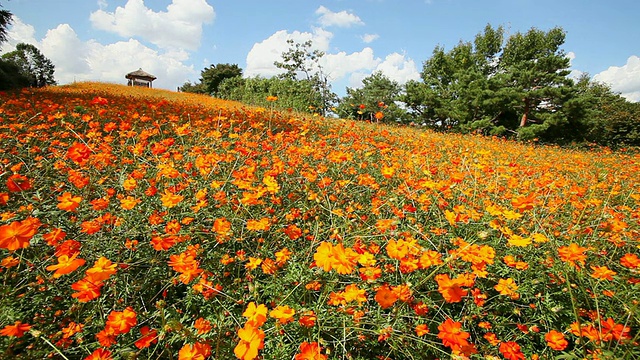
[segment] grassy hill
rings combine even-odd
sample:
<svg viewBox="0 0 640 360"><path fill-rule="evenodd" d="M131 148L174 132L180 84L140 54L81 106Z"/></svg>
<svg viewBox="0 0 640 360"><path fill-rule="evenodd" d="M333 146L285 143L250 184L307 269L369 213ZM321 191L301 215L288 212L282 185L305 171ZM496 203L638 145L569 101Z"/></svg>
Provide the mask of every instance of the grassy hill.
<svg viewBox="0 0 640 360"><path fill-rule="evenodd" d="M454 356L477 358L640 358L639 338L640 320L640 155L574 151L481 137L436 133L421 129L312 117L272 108L258 108L198 95L96 83L79 84L0 94L0 139L2 146L0 181L0 353L2 358L119 359L253 359L430 359Z"/></svg>

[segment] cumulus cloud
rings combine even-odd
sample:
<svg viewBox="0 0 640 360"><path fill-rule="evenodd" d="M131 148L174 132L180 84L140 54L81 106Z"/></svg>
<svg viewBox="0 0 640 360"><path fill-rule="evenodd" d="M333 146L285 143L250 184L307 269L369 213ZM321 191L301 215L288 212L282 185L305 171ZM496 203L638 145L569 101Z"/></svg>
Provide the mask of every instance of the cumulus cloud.
<svg viewBox="0 0 640 360"><path fill-rule="evenodd" d="M275 66L273 62L282 60L281 54L289 49L289 45L286 40L292 39L297 43L302 43L311 39L313 46L313 50L325 51L325 55L319 60L324 73L332 84L343 83L346 78L348 87L357 88L362 86L362 80L376 71L380 71L392 80L402 84L410 80L417 80L420 76L414 61L402 54L394 53L388 55L383 59L375 56L374 51L371 47L366 47L359 51L349 53L342 51L335 53L329 53L330 43L333 37L332 33L316 27L312 32L303 32L295 31L291 33L284 30L280 30L261 42L255 44L247 56L247 64L244 74L249 77L256 76L271 77L282 73L283 71Z"/></svg>
<svg viewBox="0 0 640 360"><path fill-rule="evenodd" d="M204 0L172 0L171 4L167 6L166 11L156 12L146 7L143 0L128 0L124 7L117 7L113 13L100 9L90 14L91 23L94 28L111 32L124 37L136 37L150 42L162 48L179 48L194 50L199 47L202 34L203 24L212 22L215 17L215 10Z"/></svg>
<svg viewBox="0 0 640 360"><path fill-rule="evenodd" d="M397 53L393 53L386 56L385 60L380 63L374 71L380 71L392 80L397 82L403 84L411 80L419 80L420 74L413 59L407 59L405 55Z"/></svg>
<svg viewBox="0 0 640 360"><path fill-rule="evenodd" d="M594 76L593 80L605 83L610 85L612 90L619 93L629 101L640 102L640 57L633 55L627 59L626 65L620 66L611 66L606 70Z"/></svg>
<svg viewBox="0 0 640 360"><path fill-rule="evenodd" d="M341 52L334 54L327 54L323 59L322 67L323 66L328 77L332 81L339 80L354 72L371 71L380 63L380 59L375 58L373 48L367 47L361 51L348 54L345 52Z"/></svg>
<svg viewBox="0 0 640 360"><path fill-rule="evenodd" d="M370 43L378 39L380 35L376 34L364 34L361 38L364 43Z"/></svg>
<svg viewBox="0 0 640 360"><path fill-rule="evenodd" d="M150 48L137 40L131 39L110 44L101 44L94 40L82 41L69 24L62 24L53 29L49 30L41 41L37 41L34 37L35 32L32 26L24 24L19 18L14 17L14 23L8 33L12 43L25 42L33 44L48 58L55 64L55 78L61 85L75 81L99 81L126 84L125 75L141 67L146 71L153 74L158 78L154 83L154 87L164 88L174 90L188 78L193 76L196 72L193 67L184 64L189 58L189 54L183 50L165 50L161 52ZM5 52L12 51L15 45L8 49L2 48Z"/></svg>
<svg viewBox="0 0 640 360"><path fill-rule="evenodd" d="M38 47L39 43L35 37L35 29L32 25L26 24L19 18L15 14L12 18L12 24L7 33L7 42L3 43L0 49L0 54L7 53L13 51L18 43L26 43L31 44Z"/></svg>
<svg viewBox="0 0 640 360"><path fill-rule="evenodd" d="M346 11L334 12L323 6L320 6L315 13L319 16L318 21L321 26L330 27L330 26L343 27L347 28L356 25L364 25L364 23L357 15L350 13Z"/></svg>
<svg viewBox="0 0 640 360"><path fill-rule="evenodd" d="M290 39L297 43L303 43L311 39L313 50L327 51L330 41L333 36L331 32L318 28L310 32L303 32L295 31L290 33L285 30L280 30L261 42L255 43L246 58L246 68L244 72L248 77L259 76L270 77L282 73L282 70L277 68L273 63L277 61L282 61L282 54L288 50L290 45L286 41Z"/></svg>

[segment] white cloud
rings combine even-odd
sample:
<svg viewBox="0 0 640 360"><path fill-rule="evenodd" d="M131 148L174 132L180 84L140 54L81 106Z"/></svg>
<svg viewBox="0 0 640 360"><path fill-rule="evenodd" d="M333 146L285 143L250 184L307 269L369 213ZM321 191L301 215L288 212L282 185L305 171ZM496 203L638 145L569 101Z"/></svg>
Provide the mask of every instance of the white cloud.
<svg viewBox="0 0 640 360"><path fill-rule="evenodd" d="M380 35L376 34L364 34L361 38L364 43L370 43L378 39Z"/></svg>
<svg viewBox="0 0 640 360"><path fill-rule="evenodd" d="M178 48L192 50L199 48L203 24L212 22L215 17L215 10L204 0L172 0L171 4L167 6L167 11L156 12L146 7L143 0L128 0L124 7L117 7L114 12L107 12L102 8L90 14L90 19L94 28L111 32L124 37L137 37L150 42L162 48Z"/></svg>
<svg viewBox="0 0 640 360"><path fill-rule="evenodd" d="M12 24L7 33L7 43L2 44L0 54L2 54L13 51L18 43L26 43L31 44L38 47L39 43L35 38L35 29L32 25L26 24L19 18L15 14L12 18Z"/></svg>
<svg viewBox="0 0 640 360"><path fill-rule="evenodd" d="M62 24L53 29L49 30L41 41L37 41L34 37L33 27L24 23L18 18L14 16L14 23L8 32L11 42L26 42L34 45L48 58L55 64L55 78L60 85L76 81L99 81L126 84L125 75L141 67L158 78L154 83L154 87L174 90L195 74L193 67L184 64L189 58L189 54L183 50L166 50L162 52L152 49L134 39L108 44L101 44L94 40L82 41L70 25ZM14 46L6 50L11 52Z"/></svg>
<svg viewBox="0 0 640 360"><path fill-rule="evenodd" d="M289 33L285 30L278 31L266 39L259 43L255 43L246 58L246 66L244 74L249 77L257 76L270 77L284 72L273 64L276 61L282 61L282 53L286 52L289 48L287 40L291 39L298 43L303 43L309 40L312 41L313 50L327 51L329 47L329 43L334 34L322 29L317 28L310 32L302 32L296 31Z"/></svg>
<svg viewBox="0 0 640 360"><path fill-rule="evenodd" d="M405 58L405 55L397 53L393 53L386 56L385 60L378 65L375 71L380 71L390 79L399 83L400 84L404 84L411 80L419 80L420 74L413 60Z"/></svg>
<svg viewBox="0 0 640 360"><path fill-rule="evenodd" d="M320 6L315 12L319 17L318 22L323 26L328 27L332 26L343 27L350 27L356 25L364 25L364 23L357 15L350 13L346 11L334 12L323 6Z"/></svg>
<svg viewBox="0 0 640 360"><path fill-rule="evenodd" d="M594 76L593 80L609 84L612 90L619 93L629 101L640 102L640 57L633 55L627 59L626 64L620 67L616 66L611 66L606 70Z"/></svg>
<svg viewBox="0 0 640 360"><path fill-rule="evenodd" d="M366 46L362 51L349 54L345 52L341 52L334 54L328 54L323 58L323 62L322 64L326 73L331 81L339 80L353 72L365 71L366 70L371 71L380 63L380 59L374 57L374 53L372 48Z"/></svg>
<svg viewBox="0 0 640 360"><path fill-rule="evenodd" d="M41 50L45 56L51 60L56 67L55 77L59 82L64 83L72 81L71 74L89 74L91 70L87 61L86 55L89 49L87 45L80 40L74 30L67 24L60 24L57 28L49 30L42 41Z"/></svg>

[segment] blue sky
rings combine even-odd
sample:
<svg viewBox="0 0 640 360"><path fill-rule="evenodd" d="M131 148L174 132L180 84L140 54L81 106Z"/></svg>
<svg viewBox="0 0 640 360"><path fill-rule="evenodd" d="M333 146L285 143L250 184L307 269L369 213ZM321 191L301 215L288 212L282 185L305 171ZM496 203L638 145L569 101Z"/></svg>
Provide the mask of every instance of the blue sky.
<svg viewBox="0 0 640 360"><path fill-rule="evenodd" d="M17 42L31 42L55 63L58 83L86 80L126 83L123 75L140 67L158 77L153 86L173 90L186 81L197 81L201 70L210 64L227 63L238 64L247 76L271 76L279 73L273 64L287 48L286 39L298 41L313 40L314 46L326 53L322 65L331 78L334 91L343 96L346 87L359 87L364 77L378 71L401 83L418 78L424 62L438 44L449 50L460 41L470 41L488 24L505 27L507 33L525 32L533 27L544 30L559 26L567 32L563 49L572 60L573 74L587 73L597 80L607 83L630 100L640 101L640 26L637 21L640 5L637 0L595 1L573 0L338 0L276 0L266 1L242 0L0 0L1 4L15 15L9 34L10 41L2 45L1 52L11 51Z"/></svg>

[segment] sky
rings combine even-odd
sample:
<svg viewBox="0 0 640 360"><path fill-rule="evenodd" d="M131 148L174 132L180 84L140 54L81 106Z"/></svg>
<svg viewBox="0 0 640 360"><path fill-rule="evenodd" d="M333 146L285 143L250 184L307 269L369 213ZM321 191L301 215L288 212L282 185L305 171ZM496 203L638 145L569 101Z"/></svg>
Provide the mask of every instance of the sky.
<svg viewBox="0 0 640 360"><path fill-rule="evenodd" d="M615 91L631 101L640 101L640 25L638 21L640 1L634 0L370 0L273 0L267 1L241 0L0 0L0 4L15 15L9 30L9 40L0 47L0 54L12 51L19 42L32 43L56 66L55 78L60 85L79 81L100 81L126 84L125 74L140 68L156 76L153 87L174 90L187 81L198 82L202 69L213 64L237 64L246 76L272 77L282 71L273 65L289 47L288 38L300 43L311 39L314 48L325 52L321 64L337 94L343 96L348 88L362 87L362 79L379 70L400 84L419 79L424 62L429 59L436 45L449 50L462 41L470 41L488 25L505 27L507 36L534 28L546 31L559 26L567 33L562 49L571 60L572 77L585 73L597 81L607 83Z"/></svg>

